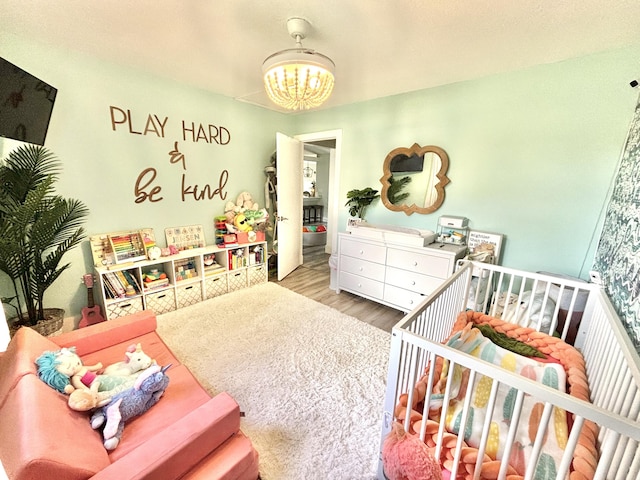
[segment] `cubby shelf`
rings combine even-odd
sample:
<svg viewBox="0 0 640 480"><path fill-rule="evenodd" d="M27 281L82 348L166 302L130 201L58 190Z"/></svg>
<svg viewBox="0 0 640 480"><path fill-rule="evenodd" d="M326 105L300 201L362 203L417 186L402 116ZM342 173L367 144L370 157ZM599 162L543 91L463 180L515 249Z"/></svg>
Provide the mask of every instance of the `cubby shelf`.
<svg viewBox="0 0 640 480"><path fill-rule="evenodd" d="M214 245L181 251L174 255L153 260L142 260L130 263L96 267L104 315L109 320L147 309L154 310L156 314L161 314L230 292L268 281L268 270L266 262L267 242L255 242L245 244L225 246Z"/></svg>

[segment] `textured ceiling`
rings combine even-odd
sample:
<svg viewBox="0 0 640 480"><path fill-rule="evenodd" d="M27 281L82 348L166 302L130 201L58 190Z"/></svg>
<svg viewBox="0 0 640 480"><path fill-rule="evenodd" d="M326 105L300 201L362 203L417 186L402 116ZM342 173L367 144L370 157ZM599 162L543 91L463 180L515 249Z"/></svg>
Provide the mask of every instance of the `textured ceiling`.
<svg viewBox="0 0 640 480"><path fill-rule="evenodd" d="M261 64L269 54L295 45L286 28L286 18L299 15L311 21L312 30L302 44L332 58L336 65L336 84L333 95L323 108L351 103L500 73L640 43L640 0L392 0L326 0L313 2L306 0L139 0L132 2L117 0L0 0L0 27L3 32L94 56L106 61L140 69L193 86L272 108L261 85Z"/></svg>

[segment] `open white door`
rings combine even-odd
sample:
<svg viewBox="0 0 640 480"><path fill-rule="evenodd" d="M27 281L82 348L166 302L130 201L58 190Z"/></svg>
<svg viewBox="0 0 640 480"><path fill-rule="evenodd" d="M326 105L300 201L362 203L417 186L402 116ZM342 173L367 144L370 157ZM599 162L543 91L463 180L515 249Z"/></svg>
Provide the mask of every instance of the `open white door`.
<svg viewBox="0 0 640 480"><path fill-rule="evenodd" d="M278 211L277 216L277 262L278 280L281 280L303 263L302 242L302 209L303 197L302 188L303 142L277 132L276 138L277 200Z"/></svg>

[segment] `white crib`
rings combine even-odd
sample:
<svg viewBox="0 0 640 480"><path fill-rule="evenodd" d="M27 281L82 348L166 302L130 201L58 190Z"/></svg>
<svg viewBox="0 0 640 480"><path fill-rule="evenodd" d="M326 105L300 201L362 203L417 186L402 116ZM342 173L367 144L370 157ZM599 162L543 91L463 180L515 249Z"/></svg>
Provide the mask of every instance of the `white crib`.
<svg viewBox="0 0 640 480"><path fill-rule="evenodd" d="M448 360L451 372L454 364L470 369L472 377L476 372L494 379L488 406L492 409L498 384L514 387L520 392L520 398L526 394L541 399L545 406L543 418L550 418L552 407L556 406L573 414L573 421L555 479L581 478L572 465L575 450L580 448L579 435L585 421L591 421L599 426L596 444L598 455L593 479L640 479L640 359L612 306L600 287L555 276L524 272L485 263L462 262L455 274L393 328L387 384L384 407L380 461L378 468L378 479L383 480L382 443L390 430L400 395L408 394L408 405L413 405L414 387L429 365L434 365L438 356ZM573 397L442 344L449 335L458 315L469 308L495 316L500 315L514 324L528 318L535 328L546 333L557 331L563 339L575 338L574 344L584 356L590 392L591 403ZM451 478L481 478L480 464L489 432L488 421L480 445L477 467L471 474L464 472L461 460L464 450L463 435L459 435L455 447L450 449ZM532 479L546 428L540 428L533 443L533 455L526 468L525 479ZM434 448L435 457L441 458L445 435L443 414ZM513 446L508 444L496 478L507 479L509 450ZM522 305L526 292L536 292L537 301ZM407 409L406 417L401 419L405 429L409 429L411 409ZM428 393L421 415L427 417L430 399ZM580 324L577 335L571 331L579 319ZM426 432L424 426L418 434L424 442ZM466 419L469 404L467 400L463 414ZM513 442L510 429L507 442ZM519 413L516 408L513 418L517 420ZM465 431L464 419L459 431ZM450 399L445 392L445 406Z"/></svg>

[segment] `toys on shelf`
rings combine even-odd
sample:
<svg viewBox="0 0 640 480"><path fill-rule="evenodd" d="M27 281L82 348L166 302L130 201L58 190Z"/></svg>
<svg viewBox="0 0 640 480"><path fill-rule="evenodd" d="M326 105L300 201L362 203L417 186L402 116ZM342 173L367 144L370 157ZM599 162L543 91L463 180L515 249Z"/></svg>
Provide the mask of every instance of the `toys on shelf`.
<svg viewBox="0 0 640 480"><path fill-rule="evenodd" d="M215 244L220 245L224 244L224 236L227 232L226 223L227 217L223 215L224 216L216 216L214 226L215 224Z"/></svg>
<svg viewBox="0 0 640 480"><path fill-rule="evenodd" d="M197 278L199 277L198 270L196 266L196 259L193 257L185 259L174 261L174 277L176 282Z"/></svg>
<svg viewBox="0 0 640 480"><path fill-rule="evenodd" d="M141 229L139 234L148 248L147 256L137 261L117 264L113 258L105 261L105 251L110 251L109 234L92 237L92 250L101 295L98 300L107 320L138 312L144 309L152 309L158 313L165 313L205 299L268 281L268 271L265 265L267 248L264 231L249 230L245 232L224 233L221 243L197 246L201 238L183 238L187 243L164 246L158 245L150 229ZM221 217L217 217L217 233L226 232L226 225ZM161 249L161 256L149 255L152 249ZM189 240L197 243L188 244Z"/></svg>
<svg viewBox="0 0 640 480"><path fill-rule="evenodd" d="M223 265L219 264L216 258L215 254L207 254L209 255L204 255L203 259L204 267L204 272L205 276L211 276L223 273L226 271Z"/></svg>
<svg viewBox="0 0 640 480"><path fill-rule="evenodd" d="M190 226L175 227L165 228L165 234L168 247L174 246L179 251L196 248L203 248L206 244L203 225L192 225Z"/></svg>
<svg viewBox="0 0 640 480"><path fill-rule="evenodd" d="M252 200L252 195L248 192L242 192L237 198L235 204L230 201L226 203L224 212L225 220L225 226L228 233L246 232L253 231L264 233L267 225L268 213L264 208L260 209L258 204Z"/></svg>
<svg viewBox="0 0 640 480"><path fill-rule="evenodd" d="M143 280L143 284L146 291L167 287L170 282L168 277L165 272L160 271L158 268L151 268L150 270L142 273Z"/></svg>

